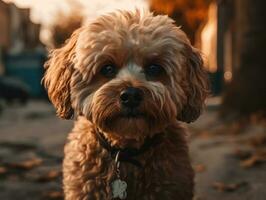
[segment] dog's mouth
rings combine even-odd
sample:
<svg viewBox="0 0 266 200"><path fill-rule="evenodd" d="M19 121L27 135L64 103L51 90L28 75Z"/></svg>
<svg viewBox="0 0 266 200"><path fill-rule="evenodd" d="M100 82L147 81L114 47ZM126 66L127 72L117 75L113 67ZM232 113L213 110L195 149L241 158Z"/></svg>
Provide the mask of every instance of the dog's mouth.
<svg viewBox="0 0 266 200"><path fill-rule="evenodd" d="M126 118L144 118L145 116L145 114L136 109L126 108L124 108L119 115L119 117Z"/></svg>

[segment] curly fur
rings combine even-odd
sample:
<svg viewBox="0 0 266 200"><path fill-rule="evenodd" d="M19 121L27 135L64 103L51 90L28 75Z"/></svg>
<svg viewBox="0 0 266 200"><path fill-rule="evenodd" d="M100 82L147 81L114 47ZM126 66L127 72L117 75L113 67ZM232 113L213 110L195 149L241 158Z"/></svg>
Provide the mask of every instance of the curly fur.
<svg viewBox="0 0 266 200"><path fill-rule="evenodd" d="M161 143L137 158L145 168L141 170L130 164L121 163L122 176L128 183L128 199L148 199L153 200L160 199L191 200L193 195L193 171L190 164L185 136L186 134L179 121L191 122L197 119L201 111L208 92L208 84L206 80L206 74L202 67L203 63L199 52L192 47L184 32L174 25L173 20L166 16L161 15L155 16L148 11L142 12L137 10L133 12L119 11L101 16L90 24L75 31L64 47L51 52L49 61L45 64L46 72L44 79L44 84L51 100L56 107L58 116L67 119L77 115L75 126L65 147L65 157L63 166L65 198L69 200L88 199L110 199L110 189L109 185L114 175L114 161L109 154L99 143L95 134L96 130L101 130L112 145L122 147L140 147L146 138L162 131L163 137ZM119 98L120 92L129 86L139 88L143 93L143 100L138 108L143 116L136 118L123 117ZM164 67L164 72L155 80L150 80L143 72L143 68L151 63L156 63ZM101 67L110 63L118 67L118 72L114 78L110 79L102 76L100 72Z"/></svg>

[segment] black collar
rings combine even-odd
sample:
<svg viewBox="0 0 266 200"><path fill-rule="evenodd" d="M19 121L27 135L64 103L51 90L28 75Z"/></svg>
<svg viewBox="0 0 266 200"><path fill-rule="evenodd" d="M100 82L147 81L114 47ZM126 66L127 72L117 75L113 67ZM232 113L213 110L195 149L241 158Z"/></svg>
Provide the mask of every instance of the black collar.
<svg viewBox="0 0 266 200"><path fill-rule="evenodd" d="M150 148L155 146L159 144L161 141L162 134L160 133L156 134L152 137L149 137L145 139L144 143L139 149L135 148L121 148L113 146L111 146L111 145L105 137L100 131L96 131L96 134L98 139L101 146L108 151L113 159L115 159L116 156L119 151L118 161L121 162L128 162L138 167L142 168L142 164L137 160L134 158L144 153L150 149Z"/></svg>

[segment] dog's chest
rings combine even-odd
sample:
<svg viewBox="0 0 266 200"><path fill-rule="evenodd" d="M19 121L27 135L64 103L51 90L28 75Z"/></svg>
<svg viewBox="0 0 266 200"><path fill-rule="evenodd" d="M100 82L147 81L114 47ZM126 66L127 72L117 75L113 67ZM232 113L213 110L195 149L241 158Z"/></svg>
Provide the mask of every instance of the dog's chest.
<svg viewBox="0 0 266 200"><path fill-rule="evenodd" d="M143 198L140 195L142 194L142 196L145 191L145 184L146 180L145 169L143 168L138 167L129 163L121 163L120 170L120 178L121 180L126 182L127 186L126 190L127 196L126 200L141 199ZM114 175L114 179L112 180L116 180L117 178L115 173Z"/></svg>

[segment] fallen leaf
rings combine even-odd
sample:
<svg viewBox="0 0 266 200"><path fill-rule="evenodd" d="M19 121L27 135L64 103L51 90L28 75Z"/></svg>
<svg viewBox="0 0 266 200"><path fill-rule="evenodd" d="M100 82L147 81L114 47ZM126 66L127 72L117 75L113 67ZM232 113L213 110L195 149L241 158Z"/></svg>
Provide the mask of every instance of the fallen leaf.
<svg viewBox="0 0 266 200"><path fill-rule="evenodd" d="M252 167L257 164L264 162L266 162L266 151L257 151L253 153L250 157L245 160L243 160L240 164L240 166L244 168L248 168Z"/></svg>
<svg viewBox="0 0 266 200"><path fill-rule="evenodd" d="M216 182L212 184L213 188L221 192L232 192L247 184L247 182L243 182L230 184L226 184L222 182Z"/></svg>
<svg viewBox="0 0 266 200"><path fill-rule="evenodd" d="M49 192L44 194L44 196L48 198L49 199L63 199L63 192L59 191L51 191Z"/></svg>
<svg viewBox="0 0 266 200"><path fill-rule="evenodd" d="M205 139L209 139L210 137L210 133L207 131L203 131L199 133L198 136L199 137Z"/></svg>
<svg viewBox="0 0 266 200"><path fill-rule="evenodd" d="M61 175L61 171L57 170L51 170L46 174L42 175L36 178L36 181L43 182L45 182L50 181L55 179Z"/></svg>
<svg viewBox="0 0 266 200"><path fill-rule="evenodd" d="M5 174L6 174L7 170L5 167L0 167L0 175Z"/></svg>
<svg viewBox="0 0 266 200"><path fill-rule="evenodd" d="M205 170L206 172L206 166L202 164L198 164L194 166L194 168L195 172L200 173L204 172Z"/></svg>
<svg viewBox="0 0 266 200"><path fill-rule="evenodd" d="M33 159L23 161L18 163L9 163L7 164L9 167L23 169L28 170L38 166L43 162L42 159L38 158L31 158Z"/></svg>

